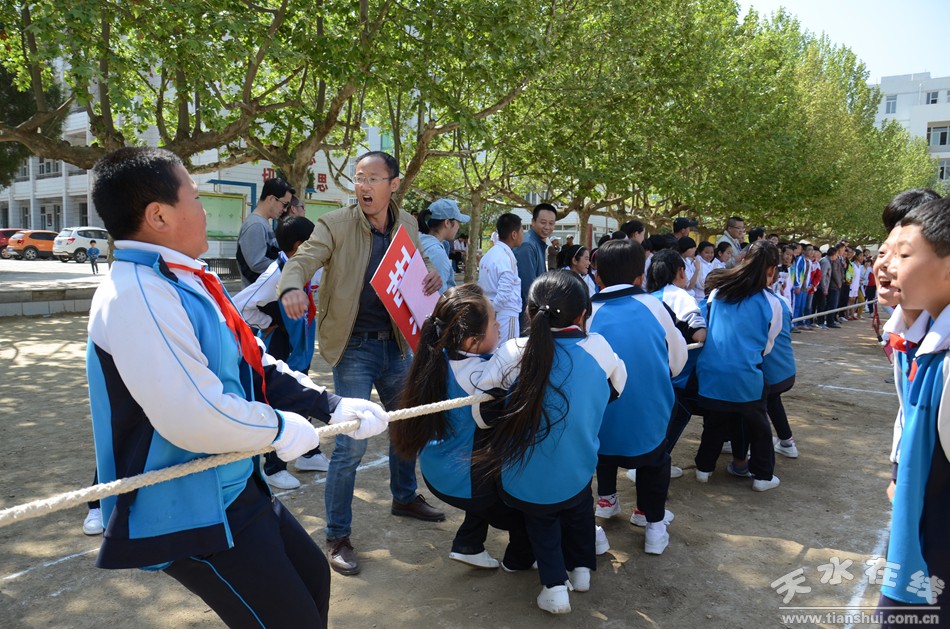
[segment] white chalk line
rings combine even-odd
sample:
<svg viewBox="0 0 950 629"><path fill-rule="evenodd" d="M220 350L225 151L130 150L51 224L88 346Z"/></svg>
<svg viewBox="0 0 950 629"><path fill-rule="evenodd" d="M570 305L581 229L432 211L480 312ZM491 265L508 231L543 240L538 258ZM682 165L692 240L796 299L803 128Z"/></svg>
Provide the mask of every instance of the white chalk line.
<svg viewBox="0 0 950 629"><path fill-rule="evenodd" d="M863 579L858 582L853 593L847 608L859 608L861 602L869 584L869 579ZM889 525L880 529L875 547L870 557L875 558L883 556L889 537ZM845 625L844 629L853 629L855 622L850 622Z"/></svg>
<svg viewBox="0 0 950 629"><path fill-rule="evenodd" d="M896 391L880 391L847 387L844 387L832 385L817 384L816 386L829 389L863 393L867 393L891 396L897 397Z"/></svg>
<svg viewBox="0 0 950 629"><path fill-rule="evenodd" d="M89 554L98 552L98 547L34 565L27 568L21 571L10 574L0 578L0 582L12 581L33 571L39 569L51 567L70 560L82 557ZM301 487L295 490L288 490L273 494L277 497L280 497L292 493L309 486L314 486L326 483L326 474L308 483L302 483ZM371 462L360 465L356 471L361 471L378 467L389 462L389 456L383 456ZM49 596L54 596L58 593L55 593Z"/></svg>

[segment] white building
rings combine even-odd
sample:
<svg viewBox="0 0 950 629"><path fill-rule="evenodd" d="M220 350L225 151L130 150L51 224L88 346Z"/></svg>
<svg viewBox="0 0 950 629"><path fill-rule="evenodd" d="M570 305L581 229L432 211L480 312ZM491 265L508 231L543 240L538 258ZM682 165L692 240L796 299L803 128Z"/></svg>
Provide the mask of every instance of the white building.
<svg viewBox="0 0 950 629"><path fill-rule="evenodd" d="M91 199L92 186L89 172L62 161L32 156L23 165L11 186L0 189L0 227L59 230L72 226L104 226ZM262 160L194 176L209 214L209 235L213 238L207 257L229 257L235 254L237 233L243 219L255 208L263 181L276 175L272 164ZM352 192L338 188L335 184L324 155L319 153L312 164L313 188L308 190L305 201L308 216L312 218L355 201ZM68 115L63 128L63 138L74 145L87 145L93 141L85 111L74 111ZM208 151L192 158L195 165L207 164L217 160L217 151ZM369 132L366 143L378 150L381 140L378 133ZM158 145L158 133L151 129L143 138L147 145Z"/></svg>
<svg viewBox="0 0 950 629"><path fill-rule="evenodd" d="M924 138L927 142L932 156L938 160L938 180L943 181L950 181L950 76L946 77L931 78L929 72L882 77L879 87L882 93L882 98L876 118L878 125L887 120L895 120L905 127L913 136Z"/></svg>

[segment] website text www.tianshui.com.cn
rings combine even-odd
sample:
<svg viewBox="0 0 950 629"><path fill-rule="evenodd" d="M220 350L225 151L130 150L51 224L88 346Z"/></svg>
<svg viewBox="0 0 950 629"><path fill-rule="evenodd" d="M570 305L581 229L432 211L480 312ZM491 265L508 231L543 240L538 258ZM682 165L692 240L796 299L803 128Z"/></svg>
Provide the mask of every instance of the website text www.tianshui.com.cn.
<svg viewBox="0 0 950 629"><path fill-rule="evenodd" d="M851 625L858 626L862 625L901 624L905 625L934 626L939 624L939 614L935 613L923 614L918 613L883 610L845 610L823 611L801 611L781 613L780 618L784 624L793 626L798 625L829 624L838 626Z"/></svg>

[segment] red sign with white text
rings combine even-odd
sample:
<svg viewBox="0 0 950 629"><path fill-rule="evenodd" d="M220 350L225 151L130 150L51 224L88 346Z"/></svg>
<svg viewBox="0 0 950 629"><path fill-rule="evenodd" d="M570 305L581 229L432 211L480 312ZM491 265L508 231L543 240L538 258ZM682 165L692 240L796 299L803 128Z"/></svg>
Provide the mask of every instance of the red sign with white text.
<svg viewBox="0 0 950 629"><path fill-rule="evenodd" d="M415 321L409 308L399 290L399 285L413 257L417 250L405 228L401 225L396 232L388 249L370 282L388 312L407 340L412 350L415 351L419 343L421 323Z"/></svg>

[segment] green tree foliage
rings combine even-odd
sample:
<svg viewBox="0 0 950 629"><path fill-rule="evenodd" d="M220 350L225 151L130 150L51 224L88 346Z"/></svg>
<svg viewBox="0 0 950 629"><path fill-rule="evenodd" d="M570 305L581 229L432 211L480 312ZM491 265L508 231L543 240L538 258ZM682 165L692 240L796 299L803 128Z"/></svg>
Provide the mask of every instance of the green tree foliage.
<svg viewBox="0 0 950 629"><path fill-rule="evenodd" d="M106 151L128 144L158 143L186 158L214 148L219 159L207 169L263 158L273 162L299 190L306 186L314 154L325 151L338 184L349 188L346 160L365 147L365 127L380 127L390 140L404 176L399 198L411 191L417 205L449 195L472 205L473 215L529 205L535 194L581 216L582 225L593 212L605 212L621 221L636 217L653 230L667 229L676 215L692 215L713 233L734 213L789 238L878 238L880 208L893 194L908 187L934 184L935 166L923 145L894 124L874 125L881 94L867 84L867 70L849 49L807 32L785 11L766 18L752 12L740 21L736 0L258 0L208 0L169 7L154 0L27 4L0 0L0 65L9 77L10 95L28 94L29 108L0 112L0 147L23 146L33 153L87 167ZM91 146L72 146L48 131L75 106L86 110L95 139ZM70 97L53 97L58 81Z"/></svg>
<svg viewBox="0 0 950 629"><path fill-rule="evenodd" d="M7 121L11 124L18 125L28 121L36 112L36 102L30 93L19 90L14 83L14 77L0 66L0 119ZM0 186L9 185L22 164L32 154L25 145L15 143L0 144ZM62 126L62 118L54 118L36 131L49 139L54 139L59 136ZM44 93L47 102L57 107L63 102L58 83L51 82Z"/></svg>

